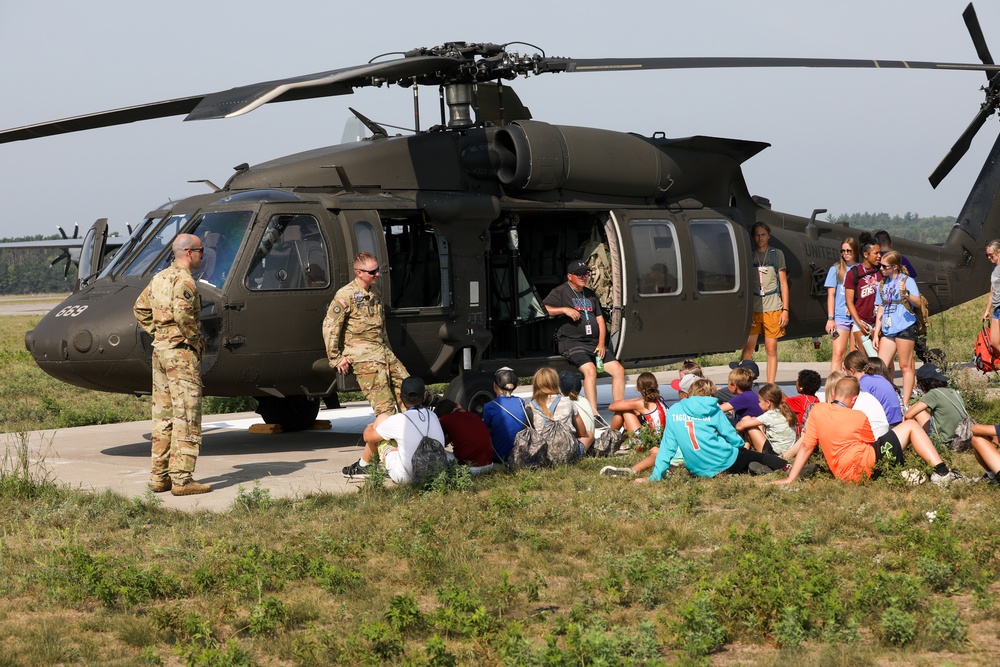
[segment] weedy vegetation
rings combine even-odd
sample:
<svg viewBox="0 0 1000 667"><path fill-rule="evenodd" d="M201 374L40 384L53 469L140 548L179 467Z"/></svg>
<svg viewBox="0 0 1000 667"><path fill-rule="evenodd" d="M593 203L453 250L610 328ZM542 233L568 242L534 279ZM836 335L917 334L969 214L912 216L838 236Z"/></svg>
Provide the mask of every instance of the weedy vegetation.
<svg viewBox="0 0 1000 667"><path fill-rule="evenodd" d="M770 486L764 478L737 476L704 480L676 471L659 484L639 485L597 474L604 461L592 460L558 469L500 473L474 478L450 469L425 490L393 487L373 476L356 493L275 500L260 485L240 490L230 510L216 514L166 511L154 496L136 499L57 488L42 458L25 459L31 449L21 432L12 432L0 473L0 665L77 664L128 665L737 665L993 665L1000 648L1000 490L988 484L906 486L897 475L862 485L845 485L821 474L787 488ZM981 422L998 410L988 383L962 389ZM942 452L946 462L971 477L981 472L971 453ZM978 318L982 304L975 304L965 316Z"/></svg>

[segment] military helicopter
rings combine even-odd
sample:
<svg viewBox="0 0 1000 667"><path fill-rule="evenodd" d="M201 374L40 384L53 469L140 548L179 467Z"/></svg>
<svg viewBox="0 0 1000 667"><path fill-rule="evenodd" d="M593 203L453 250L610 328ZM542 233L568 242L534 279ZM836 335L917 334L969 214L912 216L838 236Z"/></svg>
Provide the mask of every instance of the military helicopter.
<svg viewBox="0 0 1000 667"><path fill-rule="evenodd" d="M347 94L365 86L435 87L441 100L439 124L407 136L392 136L377 122L354 112L373 134L366 140L311 150L251 166L241 163L222 187L151 210L108 262L106 221L96 222L82 246L78 290L25 335L25 345L42 370L68 383L97 390L149 394L151 341L132 318L132 304L151 276L171 263L170 242L181 231L198 235L207 249L199 279L206 350L202 371L206 395L257 397L261 417L290 431L311 425L323 400L336 405L338 392L357 387L353 376L340 376L328 365L319 326L335 290L352 278L352 258L359 250L373 253L384 267L382 286L392 347L411 373L431 382L449 382L447 395L476 411L492 396L492 370L506 365L525 376L543 364L565 364L554 349L554 325L540 304L547 291L564 280L568 261L591 253L606 258L606 284L601 287L618 356L628 368L657 365L689 356L739 349L747 337L754 286L748 230L758 219L772 226L772 244L785 252L792 292L789 337L813 336L826 323L824 276L850 229L823 221L773 211L766 199L750 196L740 165L770 145L762 142L702 136L672 139L536 121L506 81L524 75L722 67L823 67L979 70L987 73L986 102L930 179L939 184L968 148L972 138L1000 103L1000 80L971 5L964 15L982 64L797 58L689 58L575 59L520 53L505 45L453 42L351 67L0 131L0 144L186 113L186 120L220 119L245 114L267 103ZM895 246L912 261L934 312L980 295L991 267L980 250L984 239L1000 236L1000 212L992 202L1000 186L1000 141L993 148L948 240L940 246L900 240Z"/></svg>

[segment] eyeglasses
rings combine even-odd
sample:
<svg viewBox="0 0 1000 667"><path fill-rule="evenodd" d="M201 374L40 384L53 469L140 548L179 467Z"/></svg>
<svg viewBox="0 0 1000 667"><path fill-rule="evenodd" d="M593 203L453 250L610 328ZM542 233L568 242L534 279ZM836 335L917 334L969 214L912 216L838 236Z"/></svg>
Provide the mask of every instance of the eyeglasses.
<svg viewBox="0 0 1000 667"><path fill-rule="evenodd" d="M199 253L204 254L204 247L199 247L195 248L188 248L187 250L190 252L195 253Z"/></svg>
<svg viewBox="0 0 1000 667"><path fill-rule="evenodd" d="M841 249L841 254L853 254L853 250L851 249Z"/></svg>
<svg viewBox="0 0 1000 667"><path fill-rule="evenodd" d="M890 269L895 267L892 265L880 264L880 269L885 270Z"/></svg>
<svg viewBox="0 0 1000 667"><path fill-rule="evenodd" d="M357 268L354 270L373 276L377 275L381 272L379 268L368 270L370 269L366 269Z"/></svg>

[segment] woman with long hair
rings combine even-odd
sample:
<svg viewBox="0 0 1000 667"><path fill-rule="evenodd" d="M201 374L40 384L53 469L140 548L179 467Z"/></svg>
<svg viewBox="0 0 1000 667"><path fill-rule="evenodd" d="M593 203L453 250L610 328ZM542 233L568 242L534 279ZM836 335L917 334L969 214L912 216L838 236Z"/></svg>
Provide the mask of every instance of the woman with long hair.
<svg viewBox="0 0 1000 667"><path fill-rule="evenodd" d="M779 386L771 382L762 386L757 393L762 414L757 417L745 417L736 424L736 429L747 438L755 451L771 454L782 455L791 448L796 439L795 430L797 419Z"/></svg>
<svg viewBox="0 0 1000 667"><path fill-rule="evenodd" d="M578 440L586 437L587 431L583 420L573 402L562 395L558 373L552 367L544 366L537 370L533 377L532 384L532 400L530 404L533 429L540 431L545 425L547 420L565 423L575 434ZM580 446L581 457L586 449L581 441Z"/></svg>
<svg viewBox="0 0 1000 667"><path fill-rule="evenodd" d="M827 309L828 315L826 332L832 336L832 355L830 373L842 369L843 359L849 348L853 349L851 332L854 324L846 303L845 281L848 270L857 264L859 259L859 248L857 240L853 237L848 237L841 244L839 261L829 269L824 285L827 289Z"/></svg>
<svg viewBox="0 0 1000 667"><path fill-rule="evenodd" d="M914 359L915 344L918 336L916 315L912 311L921 304L919 289L915 280L910 279L897 251L891 251L881 256L880 270L883 276L883 281L876 293L876 321L872 336L872 342L881 358L891 370L894 357L898 357L902 378L902 399L904 405L908 405L913 391L915 370Z"/></svg>
<svg viewBox="0 0 1000 667"><path fill-rule="evenodd" d="M885 413L889 426L895 426L903 420L903 416L899 398L894 385L883 376L877 372L876 367L862 351L856 350L846 355L844 363L844 370L848 375L859 379L861 390L874 396L879 402Z"/></svg>

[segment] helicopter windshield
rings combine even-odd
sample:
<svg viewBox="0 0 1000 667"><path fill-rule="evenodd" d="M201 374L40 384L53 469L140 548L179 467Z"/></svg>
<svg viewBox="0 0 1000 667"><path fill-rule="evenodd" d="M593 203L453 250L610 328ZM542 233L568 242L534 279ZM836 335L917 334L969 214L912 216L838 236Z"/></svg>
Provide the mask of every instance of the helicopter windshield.
<svg viewBox="0 0 1000 667"><path fill-rule="evenodd" d="M143 275L149 267L165 249L169 250L170 243L190 216L187 215L172 215L156 230L155 234L148 240L139 253L131 262L121 275L128 277ZM170 260L169 252L165 256L168 264ZM153 230L154 226L149 228Z"/></svg>
<svg viewBox="0 0 1000 667"><path fill-rule="evenodd" d="M229 275L246 231L253 216L252 211L227 211L207 213L199 216L190 232L201 238L205 251L199 272L195 274L195 279L217 286L222 286Z"/></svg>
<svg viewBox="0 0 1000 667"><path fill-rule="evenodd" d="M113 257L100 273L99 278L103 278L111 275L117 272L125 262L126 258L130 255L135 248L142 245L155 228L156 225L163 217L157 217L155 218L146 218L130 236L123 246L117 251Z"/></svg>

